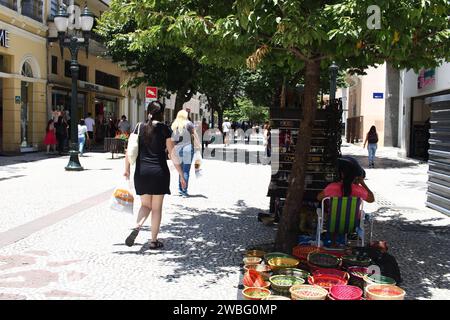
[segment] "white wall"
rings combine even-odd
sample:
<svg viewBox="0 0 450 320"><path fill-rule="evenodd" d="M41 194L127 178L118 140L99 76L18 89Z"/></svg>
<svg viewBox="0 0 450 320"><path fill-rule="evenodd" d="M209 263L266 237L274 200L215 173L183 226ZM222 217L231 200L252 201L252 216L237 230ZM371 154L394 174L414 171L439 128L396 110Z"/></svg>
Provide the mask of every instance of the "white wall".
<svg viewBox="0 0 450 320"><path fill-rule="evenodd" d="M446 90L450 90L450 63L446 62L436 69L435 80L435 84L423 89L418 89L418 74L411 70L404 70L401 72L400 99L399 135L401 143L401 156L406 156L409 148L410 140L411 103L411 98L434 94Z"/></svg>

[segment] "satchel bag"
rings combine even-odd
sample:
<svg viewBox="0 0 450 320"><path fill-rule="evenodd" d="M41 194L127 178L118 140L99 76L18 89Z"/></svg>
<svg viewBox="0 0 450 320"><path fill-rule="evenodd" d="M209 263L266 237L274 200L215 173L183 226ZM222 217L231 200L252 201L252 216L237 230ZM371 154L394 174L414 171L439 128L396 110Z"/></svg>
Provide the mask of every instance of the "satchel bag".
<svg viewBox="0 0 450 320"><path fill-rule="evenodd" d="M139 150L139 138L140 124L142 123L138 123L135 129L128 139L127 152L128 161L129 161L131 165L135 165L138 156ZM136 134L136 130L137 128L137 132Z"/></svg>

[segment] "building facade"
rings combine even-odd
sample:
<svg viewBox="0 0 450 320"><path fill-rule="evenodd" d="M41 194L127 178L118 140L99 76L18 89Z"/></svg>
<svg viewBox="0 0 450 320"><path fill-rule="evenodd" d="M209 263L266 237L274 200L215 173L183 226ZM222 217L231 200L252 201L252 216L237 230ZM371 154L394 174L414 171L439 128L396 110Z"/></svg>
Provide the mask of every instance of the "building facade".
<svg viewBox="0 0 450 320"><path fill-rule="evenodd" d="M42 140L45 130L47 115L46 110L47 96L46 92L47 78L47 72L46 37L48 28L45 23L46 9L43 1L0 0L0 128L0 152L13 152L37 150Z"/></svg>
<svg viewBox="0 0 450 320"><path fill-rule="evenodd" d="M429 138L429 131L430 125L429 120L431 116L431 106L425 103L426 98L442 95L450 94L450 63L443 63L440 67L433 69L422 69L419 74L411 70L402 70L401 75L400 98L399 131L401 154L402 156L414 158L420 160L428 160Z"/></svg>
<svg viewBox="0 0 450 320"><path fill-rule="evenodd" d="M385 128L386 89L386 64L374 68L372 67L366 71L367 75L361 76L349 76L347 82L351 85L345 90L343 90L347 112L346 133L347 142L358 143L364 142L365 137L371 126L376 126L379 137L379 146L384 146Z"/></svg>

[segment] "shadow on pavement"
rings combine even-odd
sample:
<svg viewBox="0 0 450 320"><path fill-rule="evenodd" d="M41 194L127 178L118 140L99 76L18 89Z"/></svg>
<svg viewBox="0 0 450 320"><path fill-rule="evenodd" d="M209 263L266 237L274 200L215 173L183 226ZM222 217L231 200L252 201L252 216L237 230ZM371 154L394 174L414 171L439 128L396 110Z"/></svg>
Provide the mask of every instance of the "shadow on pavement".
<svg viewBox="0 0 450 320"><path fill-rule="evenodd" d="M407 161L400 159L385 158L381 157L376 157L375 162L375 169L379 169L402 168L411 168L418 167L419 163ZM354 155L348 154L353 157L358 160L358 161L364 169L368 169L368 156Z"/></svg>
<svg viewBox="0 0 450 320"><path fill-rule="evenodd" d="M136 254L143 255L160 254L161 262L176 266L174 272L168 276L163 276L166 281L173 282L185 276L204 275L211 278L210 282L203 285L208 286L216 283L224 277L236 274L236 269L242 265L243 253L251 247L259 247L274 239L274 229L263 225L257 221L257 215L261 208L248 207L242 199L238 208L229 210L212 208L201 210L180 205L176 206L180 212L168 226L163 224L161 231L171 236L159 239L164 243L164 248L156 250L150 250L148 242L137 252L114 252L118 254Z"/></svg>
<svg viewBox="0 0 450 320"><path fill-rule="evenodd" d="M407 220L394 209L385 211L390 218L386 221L375 221L374 226L374 239L387 241L390 253L396 258L399 265L403 281L400 285L407 293L406 299L432 299L435 288L450 290L450 226L435 226L423 224L426 222L435 222L443 219L440 218L430 219L423 221L415 221ZM383 214L379 214L378 217L383 217Z"/></svg>

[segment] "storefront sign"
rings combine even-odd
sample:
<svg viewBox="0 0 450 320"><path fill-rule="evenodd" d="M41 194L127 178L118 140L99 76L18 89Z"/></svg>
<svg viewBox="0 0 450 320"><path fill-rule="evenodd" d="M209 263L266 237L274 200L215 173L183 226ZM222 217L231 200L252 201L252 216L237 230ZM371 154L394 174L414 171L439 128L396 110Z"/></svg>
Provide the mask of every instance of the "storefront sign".
<svg viewBox="0 0 450 320"><path fill-rule="evenodd" d="M435 69L433 68L431 69L423 69L419 72L418 83L418 89L423 89L434 84L435 82Z"/></svg>
<svg viewBox="0 0 450 320"><path fill-rule="evenodd" d="M157 100L158 96L158 91L157 87L146 87L146 99L153 100Z"/></svg>
<svg viewBox="0 0 450 320"><path fill-rule="evenodd" d="M104 91L102 86L101 86L91 83L83 81L79 81L80 85L80 88L82 88L94 91L100 92Z"/></svg>
<svg viewBox="0 0 450 320"><path fill-rule="evenodd" d="M384 93L380 93L374 92L373 95L373 99L383 99L384 97Z"/></svg>
<svg viewBox="0 0 450 320"><path fill-rule="evenodd" d="M9 48L9 32L7 30L1 29L0 30L0 46L2 47Z"/></svg>

